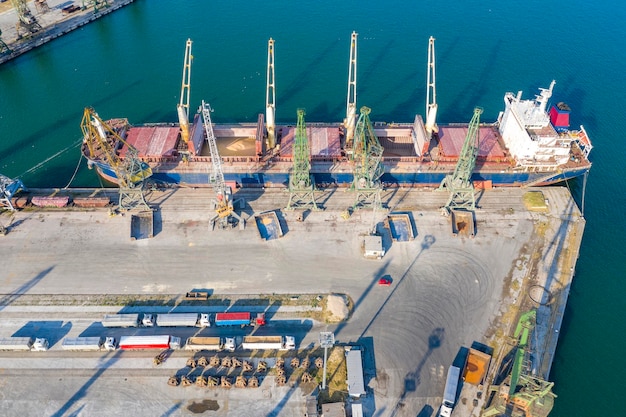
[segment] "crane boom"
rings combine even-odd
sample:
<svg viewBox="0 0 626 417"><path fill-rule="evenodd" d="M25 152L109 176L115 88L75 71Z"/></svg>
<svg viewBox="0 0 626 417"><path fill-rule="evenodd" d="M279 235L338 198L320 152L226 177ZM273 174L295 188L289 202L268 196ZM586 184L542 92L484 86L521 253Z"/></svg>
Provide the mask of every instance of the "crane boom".
<svg viewBox="0 0 626 417"><path fill-rule="evenodd" d="M355 132L357 96L356 90L357 76L357 33L353 30L351 38L348 85L346 107L346 118L344 122L345 134L345 149L351 149L352 147Z"/></svg>
<svg viewBox="0 0 626 417"><path fill-rule="evenodd" d="M275 123L276 100L275 83L274 58L274 41L271 37L268 42L267 78L266 87L266 116L267 136L268 148L272 149L276 146Z"/></svg>
<svg viewBox="0 0 626 417"><path fill-rule="evenodd" d="M180 101L177 107L177 111L182 141L189 147L189 119L188 115L189 111L190 93L191 62L192 58L191 51L192 42L191 39L187 39L184 59L180 100Z"/></svg>
<svg viewBox="0 0 626 417"><path fill-rule="evenodd" d="M429 39L428 58L427 83L426 108L426 114L425 112L426 121L425 128L429 140L433 133L437 133L438 129L436 122L437 107L436 96L435 67L435 51L434 44L435 38L431 36Z"/></svg>

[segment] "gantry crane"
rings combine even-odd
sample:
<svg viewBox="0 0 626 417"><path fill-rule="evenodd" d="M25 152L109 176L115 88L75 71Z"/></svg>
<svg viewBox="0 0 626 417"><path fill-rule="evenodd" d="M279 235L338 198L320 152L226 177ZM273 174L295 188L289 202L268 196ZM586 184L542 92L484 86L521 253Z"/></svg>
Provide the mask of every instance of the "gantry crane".
<svg viewBox="0 0 626 417"><path fill-rule="evenodd" d="M27 189L26 188L20 179L12 179L1 174L0 175L0 208L7 209L11 211L16 211L11 200L19 191Z"/></svg>
<svg viewBox="0 0 626 417"><path fill-rule="evenodd" d="M121 211L133 210L134 208L151 210L144 198L143 188L145 180L152 175L152 170L147 164L139 159L137 150L123 139L112 127L100 118L93 108L87 107L84 111L81 127L83 132L83 139L89 151L89 155L93 157L98 156L99 161L111 167L117 177L119 188L119 203L117 209ZM123 159L118 155L118 150L125 146L126 152Z"/></svg>
<svg viewBox="0 0 626 417"><path fill-rule="evenodd" d="M354 142L352 150L353 172L353 182L351 187L356 193L356 197L355 202L352 208L354 210L362 208L369 207L376 209L381 207L381 185L379 180L385 170L381 163L383 152L383 148L380 144L374 132L369 116L371 109L363 105L360 110L360 115L355 127L355 131Z"/></svg>
<svg viewBox="0 0 626 417"><path fill-rule="evenodd" d="M107 7L108 5L108 1L106 0L83 0L82 5L82 9L84 10L88 8L93 5L94 10L94 14L98 12L100 7Z"/></svg>
<svg viewBox="0 0 626 417"><path fill-rule="evenodd" d="M357 33L353 30L351 38L348 85L346 107L346 117L344 121L345 137L345 144L344 149L346 149L348 153L352 150L355 131L357 98L356 96L357 70Z"/></svg>
<svg viewBox="0 0 626 417"><path fill-rule="evenodd" d="M426 122L425 127L428 139L430 140L433 134L438 132L438 128L436 124L437 105L436 98L435 66L435 53L434 44L435 38L431 36L429 39L428 56L427 86L426 105L426 114L425 112Z"/></svg>
<svg viewBox="0 0 626 417"><path fill-rule="evenodd" d="M450 194L449 199L443 208L443 213L447 215L454 209L462 209L470 211L475 211L476 207L475 198L475 191L471 178L476 162L479 146L479 135L480 115L483 111L481 107L476 107L472 118L469 124L468 131L457 164L453 173L446 175L439 186L438 190L447 190Z"/></svg>
<svg viewBox="0 0 626 417"><path fill-rule="evenodd" d="M187 147L188 151L190 149L189 142L189 114L190 88L191 66L192 57L191 52L192 43L191 39L187 39L184 59L180 100L180 101L177 107L177 111L179 122L181 138Z"/></svg>
<svg viewBox="0 0 626 417"><path fill-rule="evenodd" d="M546 381L539 377L530 374L529 366L525 366L527 354L529 350L529 340L535 326L536 316L536 310L531 310L521 315L513 336L516 341L515 355L510 374L505 378L505 382L500 385L494 385L490 387L488 395L493 396L489 405L482 414L483 417L501 416L518 417L546 417L552 409L556 396L552 391L553 383Z"/></svg>
<svg viewBox="0 0 626 417"><path fill-rule="evenodd" d="M314 181L310 173L311 165L308 139L304 119L305 112L304 109L297 109L297 125L293 153L293 166L289 180L289 189L290 197L286 210L305 209L319 210L315 201L314 185Z"/></svg>
<svg viewBox="0 0 626 417"><path fill-rule="evenodd" d="M275 82L274 59L274 41L271 37L268 42L267 78L266 87L266 117L267 139L268 149L273 150L276 144L275 119L276 101Z"/></svg>
<svg viewBox="0 0 626 417"><path fill-rule="evenodd" d="M221 163L221 158L218 150L211 119L211 106L203 100L201 107L203 122L211 155L212 169L209 178L209 182L213 187L215 195L212 204L215 214L210 220L211 229L214 229L216 222L220 228L224 229L229 227L231 217L238 221L240 229L243 229L245 225L244 220L235 212L231 186L227 185L225 181Z"/></svg>
<svg viewBox="0 0 626 417"><path fill-rule="evenodd" d="M21 33L23 29L29 35L35 33L42 29L41 25L39 24L37 20L32 14L30 10L26 4L26 0L11 0L13 6L17 12L18 20L16 24L17 35L18 39L22 37Z"/></svg>

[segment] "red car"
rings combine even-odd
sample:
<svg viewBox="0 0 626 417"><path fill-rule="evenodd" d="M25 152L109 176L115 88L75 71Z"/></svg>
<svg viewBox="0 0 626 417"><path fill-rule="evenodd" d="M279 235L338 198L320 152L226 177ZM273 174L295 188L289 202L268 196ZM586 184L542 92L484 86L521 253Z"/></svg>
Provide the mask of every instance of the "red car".
<svg viewBox="0 0 626 417"><path fill-rule="evenodd" d="M380 286L390 286L392 283L391 279L383 277L379 279L378 284Z"/></svg>

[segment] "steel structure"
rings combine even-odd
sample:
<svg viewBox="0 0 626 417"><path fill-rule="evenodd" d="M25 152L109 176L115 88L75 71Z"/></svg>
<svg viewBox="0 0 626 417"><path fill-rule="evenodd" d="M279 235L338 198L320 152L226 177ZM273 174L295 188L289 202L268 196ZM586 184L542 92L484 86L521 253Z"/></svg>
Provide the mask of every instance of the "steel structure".
<svg viewBox="0 0 626 417"><path fill-rule="evenodd" d="M310 171L311 167L309 146L304 117L305 113L304 109L297 109L297 124L293 154L293 166L289 180L289 189L290 197L286 210L303 209L319 210L315 201L314 181Z"/></svg>
<svg viewBox="0 0 626 417"><path fill-rule="evenodd" d="M426 122L425 127L428 138L432 137L432 134L438 132L438 128L436 124L437 105L436 98L435 66L435 51L434 44L435 38L431 36L429 39L428 56L427 81L426 108L425 116L426 118Z"/></svg>
<svg viewBox="0 0 626 417"><path fill-rule="evenodd" d="M121 211L126 211L136 209L151 209L145 200L143 188L145 180L152 175L152 170L147 164L139 159L137 150L123 139L115 130L100 118L93 108L86 107L84 111L81 127L83 132L83 140L89 149L91 155L102 154L102 161L110 166L115 173L118 180L119 190L119 201L117 209ZM126 147L126 153L123 159L117 153L122 147Z"/></svg>
<svg viewBox="0 0 626 417"><path fill-rule="evenodd" d="M352 154L353 168L353 182L351 187L356 193L356 198L352 210L369 207L376 209L381 207L381 185L379 180L385 170L381 163L383 152L383 148L380 144L374 132L369 116L371 109L364 106L360 110L360 115L356 124L354 142Z"/></svg>
<svg viewBox="0 0 626 417"><path fill-rule="evenodd" d="M94 13L97 13L101 7L108 7L108 1L106 0L83 0L82 5L82 9L84 10L88 8L93 5L94 11Z"/></svg>
<svg viewBox="0 0 626 417"><path fill-rule="evenodd" d="M450 192L449 199L443 208L444 214L449 214L452 209L462 209L474 211L476 209L475 196L475 190L471 178L476 162L479 146L479 133L480 115L483 111L481 107L476 107L472 118L469 124L468 131L457 163L453 173L445 176L437 190L446 190Z"/></svg>
<svg viewBox="0 0 626 417"><path fill-rule="evenodd" d="M0 55L11 53L12 51L8 46L2 39L1 37L2 33L2 31L0 28Z"/></svg>
<svg viewBox="0 0 626 417"><path fill-rule="evenodd" d="M531 310L521 315L513 336L516 341L516 348L511 372L507 383L491 386L488 395L495 395L489 406L481 416L488 417L503 415L514 417L546 417L552 409L556 396L552 391L553 383L530 374L526 359L529 348L530 335L535 327L536 317L536 310Z"/></svg>
<svg viewBox="0 0 626 417"><path fill-rule="evenodd" d="M351 37L350 55L349 64L349 70L346 111L346 119L344 120L345 136L345 149L349 151L352 149L354 137L356 120L356 103L357 99L356 94L357 72L357 33L353 30Z"/></svg>
<svg viewBox="0 0 626 417"><path fill-rule="evenodd" d="M17 35L18 39L22 37L21 29L26 31L28 35L35 33L42 29L41 25L39 24L37 20L32 14L30 10L27 6L25 0L11 0L11 2L16 11L18 17L18 21L16 24Z"/></svg>
<svg viewBox="0 0 626 417"><path fill-rule="evenodd" d="M220 157L213 129L211 118L211 114L212 110L209 104L202 101L201 109L205 131L211 155L212 169L209 175L209 182L213 187L215 194L211 207L215 210L215 214L210 220L211 230L217 223L220 228L224 229L228 227L232 217L238 221L240 228L244 228L244 221L234 210L231 187L227 185L225 181Z"/></svg>
<svg viewBox="0 0 626 417"><path fill-rule="evenodd" d="M191 51L192 43L191 39L187 39L184 59L181 90L180 97L180 101L177 107L177 111L179 122L181 137L183 141L189 150L189 116L190 89L191 63L192 58Z"/></svg>
<svg viewBox="0 0 626 417"><path fill-rule="evenodd" d="M27 189L26 188L20 179L12 179L1 174L0 175L0 208L7 209L11 211L16 211L11 200L19 191Z"/></svg>
<svg viewBox="0 0 626 417"><path fill-rule="evenodd" d="M275 123L275 115L276 107L275 103L276 99L275 84L274 57L274 41L271 37L268 42L267 76L266 89L266 116L267 138L268 148L272 149L276 146Z"/></svg>

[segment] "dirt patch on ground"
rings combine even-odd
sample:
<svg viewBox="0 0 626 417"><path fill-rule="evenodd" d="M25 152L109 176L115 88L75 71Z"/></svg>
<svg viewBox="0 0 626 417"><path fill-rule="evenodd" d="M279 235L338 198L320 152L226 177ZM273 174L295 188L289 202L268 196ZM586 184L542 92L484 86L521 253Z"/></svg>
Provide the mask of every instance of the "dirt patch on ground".
<svg viewBox="0 0 626 417"><path fill-rule="evenodd" d="M218 402L215 400L206 399L199 402L193 402L186 407L191 412L195 414L201 414L207 411L216 411L220 409Z"/></svg>

